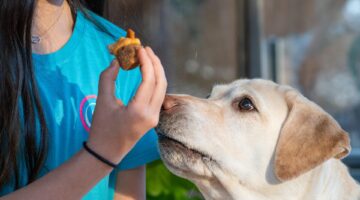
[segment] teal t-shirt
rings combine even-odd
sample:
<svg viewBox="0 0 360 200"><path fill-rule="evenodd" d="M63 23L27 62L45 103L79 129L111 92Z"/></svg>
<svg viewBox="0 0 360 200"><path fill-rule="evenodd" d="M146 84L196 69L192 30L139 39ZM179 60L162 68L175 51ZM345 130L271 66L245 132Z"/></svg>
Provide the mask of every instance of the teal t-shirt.
<svg viewBox="0 0 360 200"><path fill-rule="evenodd" d="M54 53L41 55L37 54L33 54L35 73L42 105L44 111L49 132L49 143L48 156L40 175L43 175L56 168L70 158L82 148L82 142L88 139L92 119L92 115L96 104L96 99L98 92L98 82L100 73L108 66L114 57L110 55L107 46L112 43L120 36L125 36L126 32L104 19L92 13L89 14L104 28L115 36L115 38L110 35L101 29L85 16L85 14L79 11L77 15L73 33L70 39L63 47ZM116 179L116 175L118 171L137 167L159 158L157 147L157 137L155 131L151 130L141 139L113 172L101 180L83 199L99 200L106 199L113 199ZM128 71L120 70L116 83L115 95L126 104L129 102L135 93L141 81L141 74L139 68ZM0 196L10 192L14 190L13 185L9 184L4 188L0 188ZM21 175L23 185L27 179L23 162L21 165L24 172Z"/></svg>

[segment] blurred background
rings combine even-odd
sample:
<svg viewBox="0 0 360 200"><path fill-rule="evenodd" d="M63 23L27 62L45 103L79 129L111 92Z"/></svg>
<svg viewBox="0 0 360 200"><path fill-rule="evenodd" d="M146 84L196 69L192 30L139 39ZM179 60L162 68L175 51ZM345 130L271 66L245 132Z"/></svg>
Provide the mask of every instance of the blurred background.
<svg viewBox="0 0 360 200"><path fill-rule="evenodd" d="M307 97L318 104L333 116L350 135L353 149L351 155L344 160L350 168L353 176L360 181L360 0L170 0L110 0L104 1L94 0L88 5L96 12L124 29L133 28L144 43L154 48L165 66L169 82L169 93L185 93L205 98L215 83L227 83L239 78L254 78L258 77L273 80L281 84L288 84L298 89ZM195 186L184 180L171 175L159 161L148 165L148 199L202 199Z"/></svg>

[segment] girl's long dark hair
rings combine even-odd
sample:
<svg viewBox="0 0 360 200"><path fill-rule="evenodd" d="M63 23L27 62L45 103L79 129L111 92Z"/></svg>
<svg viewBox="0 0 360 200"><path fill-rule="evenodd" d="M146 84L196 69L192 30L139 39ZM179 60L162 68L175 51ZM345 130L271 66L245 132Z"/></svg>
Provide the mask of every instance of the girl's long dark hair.
<svg viewBox="0 0 360 200"><path fill-rule="evenodd" d="M35 78L32 60L31 33L32 23L36 0L0 0L0 188L14 179L15 189L20 187L20 177L19 167L20 157L25 160L28 179L28 184L35 180L46 158L48 136L46 123L40 100ZM80 0L68 0L70 6L74 17L77 10L82 9Z"/></svg>

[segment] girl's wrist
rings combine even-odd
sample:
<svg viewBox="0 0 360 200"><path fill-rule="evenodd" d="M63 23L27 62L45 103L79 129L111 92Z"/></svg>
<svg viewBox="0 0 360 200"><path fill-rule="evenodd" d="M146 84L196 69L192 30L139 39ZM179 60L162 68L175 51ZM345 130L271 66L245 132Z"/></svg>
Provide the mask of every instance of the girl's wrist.
<svg viewBox="0 0 360 200"><path fill-rule="evenodd" d="M121 162L121 161L127 153L127 151L122 148L114 147L114 146L104 142L97 142L90 139L86 143L87 147L108 161L112 163L117 164Z"/></svg>
<svg viewBox="0 0 360 200"><path fill-rule="evenodd" d="M89 146L88 148L87 142L84 141L83 144L83 148L90 154L98 160L107 165L113 168L116 168L118 164L116 163L114 163L110 161L90 148Z"/></svg>

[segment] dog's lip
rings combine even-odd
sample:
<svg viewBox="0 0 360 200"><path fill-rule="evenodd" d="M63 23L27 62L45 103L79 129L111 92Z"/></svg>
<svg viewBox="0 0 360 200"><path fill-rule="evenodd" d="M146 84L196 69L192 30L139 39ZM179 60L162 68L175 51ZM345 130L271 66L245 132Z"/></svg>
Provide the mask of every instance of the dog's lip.
<svg viewBox="0 0 360 200"><path fill-rule="evenodd" d="M212 157L205 153L201 151L196 149L190 148L185 144L182 142L178 140L163 133L159 132L158 133L159 139L162 139L169 140L178 144L191 151L200 155L201 155L202 158L204 158L214 161L214 159Z"/></svg>

